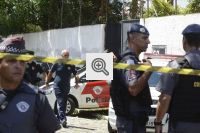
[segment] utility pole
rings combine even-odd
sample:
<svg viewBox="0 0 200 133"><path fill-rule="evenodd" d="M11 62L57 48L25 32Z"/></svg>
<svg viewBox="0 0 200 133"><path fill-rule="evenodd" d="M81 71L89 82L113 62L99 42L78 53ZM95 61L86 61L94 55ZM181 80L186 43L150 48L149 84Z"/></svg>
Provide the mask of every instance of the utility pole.
<svg viewBox="0 0 200 133"><path fill-rule="evenodd" d="M140 0L140 7L139 5L140 9L139 7L140 11L140 19L142 17L143 19L143 10L145 2L144 0Z"/></svg>
<svg viewBox="0 0 200 133"><path fill-rule="evenodd" d="M61 12L60 16L61 14L60 19L60 28L62 28L63 15L63 0L61 0Z"/></svg>
<svg viewBox="0 0 200 133"><path fill-rule="evenodd" d="M60 28L62 28L62 24L63 16L63 0L61 0L61 4L60 15Z"/></svg>
<svg viewBox="0 0 200 133"><path fill-rule="evenodd" d="M122 0L123 4L122 2L122 20L124 20L124 0Z"/></svg>
<svg viewBox="0 0 200 133"><path fill-rule="evenodd" d="M175 6L175 14L177 14L177 0L175 0L175 4L174 2Z"/></svg>
<svg viewBox="0 0 200 133"><path fill-rule="evenodd" d="M79 0L79 26L81 26L81 22L82 10L82 0Z"/></svg>
<svg viewBox="0 0 200 133"><path fill-rule="evenodd" d="M108 8L109 0L106 0L106 22L107 24L108 14Z"/></svg>
<svg viewBox="0 0 200 133"><path fill-rule="evenodd" d="M149 17L149 0L147 0L147 17Z"/></svg>

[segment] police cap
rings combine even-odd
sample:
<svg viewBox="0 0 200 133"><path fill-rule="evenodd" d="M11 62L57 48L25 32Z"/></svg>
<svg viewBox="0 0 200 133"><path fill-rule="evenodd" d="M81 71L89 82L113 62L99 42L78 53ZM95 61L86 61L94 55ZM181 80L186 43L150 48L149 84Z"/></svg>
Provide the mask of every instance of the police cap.
<svg viewBox="0 0 200 133"><path fill-rule="evenodd" d="M190 34L200 34L200 25L198 24L191 24L189 25L184 29L182 33L183 35Z"/></svg>
<svg viewBox="0 0 200 133"><path fill-rule="evenodd" d="M19 54L29 54L34 55L34 52L29 50L25 49L25 41L22 36L11 36L7 38L2 42L0 44L0 53L4 53Z"/></svg>
<svg viewBox="0 0 200 133"><path fill-rule="evenodd" d="M128 33L132 33L136 32L137 33L141 33L147 35L149 35L149 33L146 27L143 26L139 24L132 24L132 25L129 31L128 32Z"/></svg>

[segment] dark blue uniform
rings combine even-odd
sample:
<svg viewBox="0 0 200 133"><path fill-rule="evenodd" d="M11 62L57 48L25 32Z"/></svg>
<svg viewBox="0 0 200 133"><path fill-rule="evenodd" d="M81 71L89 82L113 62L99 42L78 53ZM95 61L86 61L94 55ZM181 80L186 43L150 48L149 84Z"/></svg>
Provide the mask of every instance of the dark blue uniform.
<svg viewBox="0 0 200 133"><path fill-rule="evenodd" d="M27 83L23 82L16 90L0 90L5 92L7 97L9 97L8 104L5 109L1 110L0 113L0 133L53 133L60 128L59 122L56 118L53 112L45 95L41 94L37 89L30 87ZM1 98L2 94L1 96L0 94L0 100Z"/></svg>
<svg viewBox="0 0 200 133"><path fill-rule="evenodd" d="M24 79L25 81L34 85L37 85L42 79L37 76L39 72L39 74L41 74L45 71L42 70L42 68L39 64L35 64L37 63L33 61L31 63L27 63L26 70L25 69Z"/></svg>
<svg viewBox="0 0 200 133"><path fill-rule="evenodd" d="M192 85L190 83L190 78L194 78L191 76L187 75L187 76L184 82L179 82L179 81L182 76L177 74L171 73L163 74L165 73L163 73L159 82L156 89L164 94L166 94L172 96L171 105L169 112L170 116L169 123L169 133L179 132L182 133L199 133L200 131L200 120L194 121L184 117L194 114L198 114L192 118L195 120L197 118L198 120L199 112L199 100L194 100L199 98L198 93L194 91L199 90L200 87L198 86L194 88L193 85L196 85L192 81ZM194 50L192 51L187 53L184 57L188 62L191 67L198 70L200 69L200 51L198 50ZM173 68L180 68L180 66L176 60L171 62L167 65ZM181 100L181 101L178 105L172 104L174 102L178 102L179 98ZM176 120L174 120L175 117L180 115L183 114L183 117L179 118L176 118ZM174 105L178 108L185 108L181 110L175 109L173 105ZM179 114L175 114L175 116L171 116L173 115L175 110ZM176 95L180 96L183 98L178 97L178 98L176 98L177 96ZM193 105L197 106L195 107L197 108L193 108ZM194 80L199 82L199 80L195 80L195 77ZM181 88L180 85L184 85ZM190 92L188 94L188 91L192 91ZM198 75L197 78L199 78ZM181 89L180 90L180 91L177 90Z"/></svg>
<svg viewBox="0 0 200 133"><path fill-rule="evenodd" d="M145 126L148 119L148 112L150 108L151 100L150 92L148 84L147 85L140 93L138 96L130 96L129 92L128 91L128 86L130 86L134 84L143 73L144 72L132 70L123 70L122 72L121 79L125 79L123 81L126 87L122 89L126 89L128 94L125 97L127 98L124 98L127 106L129 107L124 107L128 110L126 110L126 114L125 116L121 115L117 115L117 120L116 124L119 133L144 133L145 131ZM130 55L125 57L129 57L121 60L125 62L123 63L132 64L139 64L137 63L141 61L135 56L131 49L127 49L124 53L124 55ZM121 97L124 97L124 95L121 95Z"/></svg>
<svg viewBox="0 0 200 133"><path fill-rule="evenodd" d="M66 121L66 115L65 117L66 107L67 97L69 93L70 89L70 82L72 72L75 76L77 72L75 71L75 66L71 65L69 65L58 63L60 64L54 64L51 69L50 72L54 73L55 71L54 86L55 94L57 99L58 117L61 122Z"/></svg>

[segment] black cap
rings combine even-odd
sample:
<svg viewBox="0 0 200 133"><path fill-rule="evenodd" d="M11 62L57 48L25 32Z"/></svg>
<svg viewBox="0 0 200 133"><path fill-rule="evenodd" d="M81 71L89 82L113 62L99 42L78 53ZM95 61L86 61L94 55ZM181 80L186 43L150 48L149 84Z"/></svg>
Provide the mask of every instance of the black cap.
<svg viewBox="0 0 200 133"><path fill-rule="evenodd" d="M189 25L184 29L182 33L183 35L190 34L200 34L200 25L198 24L191 24Z"/></svg>
<svg viewBox="0 0 200 133"><path fill-rule="evenodd" d="M129 31L127 32L130 33L134 33L132 32L141 33L147 35L149 35L149 33L146 27L143 26L139 24L132 24L132 25Z"/></svg>
<svg viewBox="0 0 200 133"><path fill-rule="evenodd" d="M19 54L29 54L33 55L34 53L33 51L27 50L25 48L25 42L23 38L24 37L18 36L13 36L6 38L0 45L0 52L3 53Z"/></svg>

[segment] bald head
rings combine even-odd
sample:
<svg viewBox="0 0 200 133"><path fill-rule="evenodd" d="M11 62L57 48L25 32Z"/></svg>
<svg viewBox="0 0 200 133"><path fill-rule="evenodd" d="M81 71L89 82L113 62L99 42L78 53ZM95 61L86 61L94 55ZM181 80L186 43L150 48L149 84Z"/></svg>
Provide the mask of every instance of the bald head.
<svg viewBox="0 0 200 133"><path fill-rule="evenodd" d="M61 54L62 58L66 58L64 59L69 58L69 51L65 49L63 50L62 50Z"/></svg>

